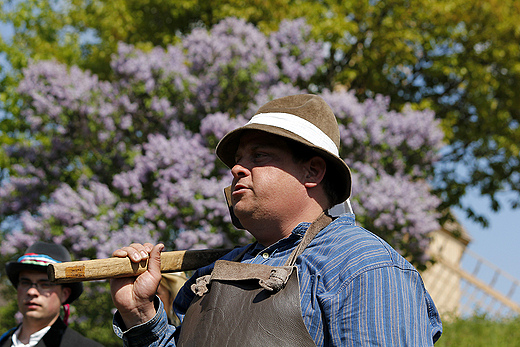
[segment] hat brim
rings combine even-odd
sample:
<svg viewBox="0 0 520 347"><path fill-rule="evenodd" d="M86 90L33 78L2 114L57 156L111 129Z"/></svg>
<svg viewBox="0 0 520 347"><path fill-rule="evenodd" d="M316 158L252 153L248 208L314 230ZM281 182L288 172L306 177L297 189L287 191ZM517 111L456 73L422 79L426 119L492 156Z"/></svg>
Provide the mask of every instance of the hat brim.
<svg viewBox="0 0 520 347"><path fill-rule="evenodd" d="M251 123L234 130L225 135L219 142L216 149L216 154L227 167L231 169L235 164L235 155L238 148L241 136L245 130L257 130L287 138L303 144L311 148L324 158L327 162L327 169L337 192L339 200L337 203L346 201L351 196L351 173L349 168L345 162L340 158L332 153L322 148L315 145L306 139L285 129L269 125L261 124Z"/></svg>
<svg viewBox="0 0 520 347"><path fill-rule="evenodd" d="M10 262L6 264L6 272L9 279L15 288L18 288L19 276L20 272L25 271L34 271L43 272L47 273L47 266L44 266L32 264L27 264L16 262ZM63 304L70 304L82 294L83 290L83 283L79 282L70 283L62 284L62 286L71 288L71 293L68 298Z"/></svg>

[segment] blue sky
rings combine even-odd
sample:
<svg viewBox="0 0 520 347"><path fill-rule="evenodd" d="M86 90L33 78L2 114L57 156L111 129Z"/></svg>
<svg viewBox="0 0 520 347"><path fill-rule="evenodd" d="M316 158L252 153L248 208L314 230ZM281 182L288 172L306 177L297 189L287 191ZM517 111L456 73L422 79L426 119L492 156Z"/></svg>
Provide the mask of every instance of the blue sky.
<svg viewBox="0 0 520 347"><path fill-rule="evenodd" d="M488 217L490 224L488 228L484 228L478 224L466 219L460 211L454 211L462 225L466 228L472 239L468 247L471 250L516 278L520 281L520 210L513 210L504 204L504 207L497 213L493 213L489 207L488 200L475 194L469 194L464 201L472 205L478 213L483 213ZM504 202L507 200L503 199L500 201Z"/></svg>

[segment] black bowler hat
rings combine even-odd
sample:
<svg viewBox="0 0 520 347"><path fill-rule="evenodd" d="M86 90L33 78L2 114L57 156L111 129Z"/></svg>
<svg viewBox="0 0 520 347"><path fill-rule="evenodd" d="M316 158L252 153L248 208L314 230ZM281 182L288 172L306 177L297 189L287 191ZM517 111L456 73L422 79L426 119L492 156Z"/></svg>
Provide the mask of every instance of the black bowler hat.
<svg viewBox="0 0 520 347"><path fill-rule="evenodd" d="M50 243L41 242L39 241L30 246L26 251L24 255L18 258L16 262L10 262L6 264L6 271L9 278L16 289L19 281L19 273L26 270L35 271L47 272L47 266L51 264L71 261L71 257L66 248L61 245ZM75 283L67 283L62 285L71 289L71 293L67 300L63 304L69 304L79 297L83 291L83 285L80 281Z"/></svg>

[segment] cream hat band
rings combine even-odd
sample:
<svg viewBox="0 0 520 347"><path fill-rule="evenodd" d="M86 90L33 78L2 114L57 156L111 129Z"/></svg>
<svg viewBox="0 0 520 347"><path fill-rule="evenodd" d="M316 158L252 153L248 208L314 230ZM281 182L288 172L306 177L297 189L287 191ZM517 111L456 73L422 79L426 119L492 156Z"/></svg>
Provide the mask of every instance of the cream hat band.
<svg viewBox="0 0 520 347"><path fill-rule="evenodd" d="M316 126L310 122L300 117L286 113L276 113L261 113L254 115L246 125L253 124L260 124L272 126L284 129L293 133L305 139L314 145L320 147L337 156L339 156L339 152L336 144L332 141L328 135L327 135Z"/></svg>

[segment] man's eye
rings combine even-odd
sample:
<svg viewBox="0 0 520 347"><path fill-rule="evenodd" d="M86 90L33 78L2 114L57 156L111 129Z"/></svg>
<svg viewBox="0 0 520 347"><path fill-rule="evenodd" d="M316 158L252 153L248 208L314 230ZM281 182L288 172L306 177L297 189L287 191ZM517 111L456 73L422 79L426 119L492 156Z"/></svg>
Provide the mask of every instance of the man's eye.
<svg viewBox="0 0 520 347"><path fill-rule="evenodd" d="M39 282L38 284L41 288L46 289L48 289L54 286L54 284L50 282Z"/></svg>

